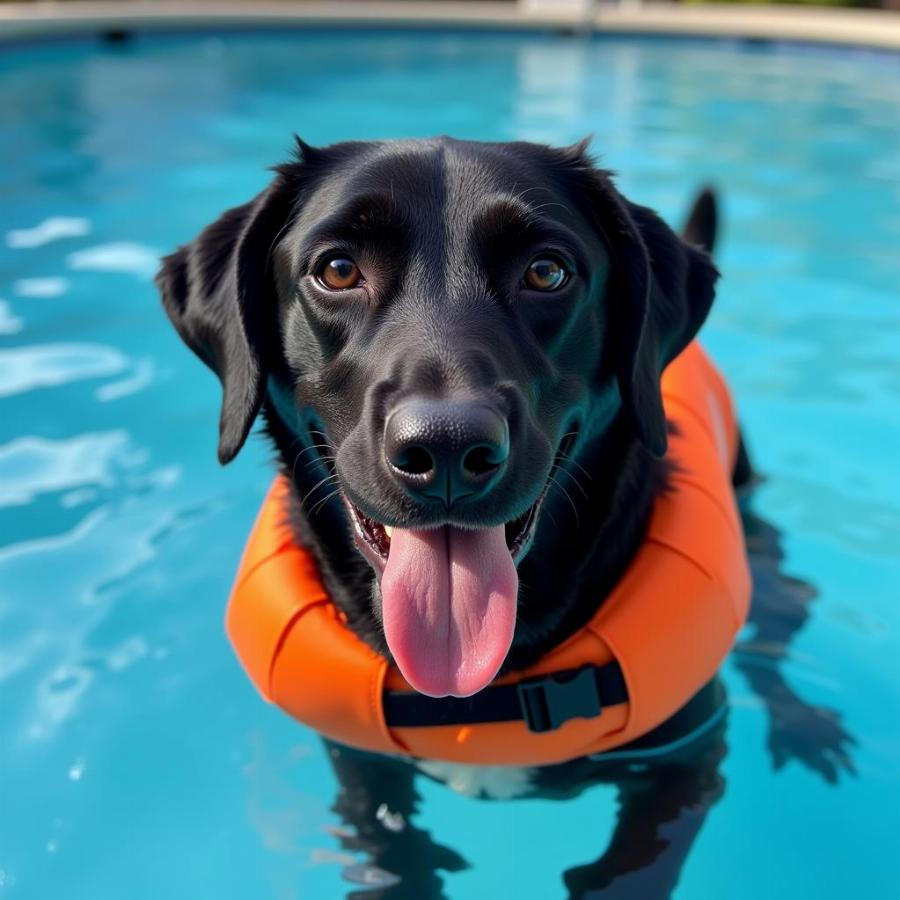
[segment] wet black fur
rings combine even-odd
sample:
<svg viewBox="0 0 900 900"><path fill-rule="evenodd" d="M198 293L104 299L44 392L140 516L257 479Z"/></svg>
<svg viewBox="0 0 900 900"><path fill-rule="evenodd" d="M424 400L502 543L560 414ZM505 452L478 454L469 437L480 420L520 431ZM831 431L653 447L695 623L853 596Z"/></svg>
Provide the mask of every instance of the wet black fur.
<svg viewBox="0 0 900 900"><path fill-rule="evenodd" d="M546 480L555 451L567 430L579 428L578 439L549 493L532 549L520 566L520 601L517 629L507 666L526 667L588 619L621 575L640 542L654 496L664 487L666 429L659 388L660 371L695 335L710 309L717 272L702 248L702 202L688 244L648 209L625 201L606 172L594 166L583 145L558 150L530 144L483 144L443 140L336 146L319 150L301 144L297 161L278 167L273 183L252 202L228 211L194 241L165 259L158 280L166 309L182 337L223 382L219 458L225 463L237 453L260 409L294 493L291 521L298 539L317 556L324 579L353 629L381 653L388 653L379 621L379 594L370 568L353 546L345 509L336 497L324 500L332 486L312 444L325 435L336 456L341 486L367 514L394 525L429 524L437 513L409 502L384 470L380 440L387 405L417 392L483 397L508 412L513 446L508 478L457 519L466 525L510 521L530 506ZM349 240L381 280L376 303L338 305L309 286L305 244L324 222L336 247ZM514 288L530 254L544 246L546 230L568 234L579 275L558 295L523 299ZM497 199L474 224L470 207L483 196Z"/></svg>

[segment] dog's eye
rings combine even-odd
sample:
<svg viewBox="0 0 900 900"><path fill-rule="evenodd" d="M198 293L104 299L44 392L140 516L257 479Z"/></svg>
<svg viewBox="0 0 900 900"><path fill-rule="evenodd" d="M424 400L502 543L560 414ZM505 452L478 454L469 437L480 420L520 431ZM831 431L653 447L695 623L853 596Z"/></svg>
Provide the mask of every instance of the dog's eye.
<svg viewBox="0 0 900 900"><path fill-rule="evenodd" d="M346 290L356 287L361 281L361 272L354 261L345 257L333 257L328 259L321 265L316 273L316 277L323 286L331 290Z"/></svg>
<svg viewBox="0 0 900 900"><path fill-rule="evenodd" d="M547 292L559 289L568 279L569 273L560 261L552 257L540 257L533 260L526 270L523 281L525 286L535 290Z"/></svg>

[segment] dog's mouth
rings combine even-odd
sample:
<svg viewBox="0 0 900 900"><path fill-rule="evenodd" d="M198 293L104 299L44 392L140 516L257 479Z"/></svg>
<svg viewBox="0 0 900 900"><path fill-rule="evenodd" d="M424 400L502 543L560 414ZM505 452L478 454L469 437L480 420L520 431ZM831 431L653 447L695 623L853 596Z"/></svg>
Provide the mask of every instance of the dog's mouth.
<svg viewBox="0 0 900 900"><path fill-rule="evenodd" d="M393 527L380 523L366 514L342 494L343 499L353 525L357 547L375 569L379 576L383 574L389 559ZM504 525L504 535L509 552L516 566L524 558L533 541L540 510L551 482L549 477L539 499L522 514Z"/></svg>
<svg viewBox="0 0 900 900"><path fill-rule="evenodd" d="M538 498L524 512L504 524L482 527L446 523L419 527L392 527L368 515L342 491L341 495L351 520L357 547L376 572L380 583L381 619L389 649L402 674L416 691L433 696L468 696L481 690L493 680L508 655L515 628L518 598L518 566L533 543L542 508L554 478L573 445L577 434L573 431L562 440Z"/></svg>
<svg viewBox="0 0 900 900"><path fill-rule="evenodd" d="M577 432L572 430L561 441L550 470L538 499L525 512L504 524L504 533L507 547L514 564L518 565L527 554L533 542L541 509L554 478L575 442ZM379 576L383 575L390 556L391 540L394 528L380 522L366 514L341 491L341 495L352 524L357 548L373 567ZM469 530L478 531L477 526Z"/></svg>

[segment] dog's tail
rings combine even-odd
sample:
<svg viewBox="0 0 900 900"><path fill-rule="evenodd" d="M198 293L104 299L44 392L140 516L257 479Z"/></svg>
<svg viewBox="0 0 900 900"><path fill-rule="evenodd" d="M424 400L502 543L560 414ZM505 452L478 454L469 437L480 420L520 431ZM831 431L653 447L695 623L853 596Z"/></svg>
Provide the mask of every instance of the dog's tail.
<svg viewBox="0 0 900 900"><path fill-rule="evenodd" d="M718 213L716 196L712 187L704 187L697 195L682 230L682 237L688 243L703 249L712 255L714 250L718 227ZM740 429L737 455L732 476L733 486L737 489L749 489L760 480L752 466Z"/></svg>
<svg viewBox="0 0 900 900"><path fill-rule="evenodd" d="M718 226L718 216L716 196L712 188L704 187L695 199L693 206L682 230L682 237L689 243L703 249L712 254L714 249Z"/></svg>

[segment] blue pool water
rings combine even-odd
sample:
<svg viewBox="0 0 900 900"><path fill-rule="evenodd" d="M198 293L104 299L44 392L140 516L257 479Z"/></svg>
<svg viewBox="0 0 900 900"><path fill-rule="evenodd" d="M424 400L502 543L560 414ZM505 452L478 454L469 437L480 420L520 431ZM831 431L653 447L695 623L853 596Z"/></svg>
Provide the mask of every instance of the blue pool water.
<svg viewBox="0 0 900 900"><path fill-rule="evenodd" d="M157 256L266 184L264 167L287 156L292 129L311 142L447 133L463 137L571 142L588 133L627 194L678 222L696 186L710 180L722 189L725 226L719 259L725 278L704 338L733 384L754 459L767 479L752 498L759 603L776 606L777 635L753 641L723 667L729 702L723 796L710 812L683 864L677 899L899 897L900 613L900 61L884 54L657 40L578 40L551 36L325 33L139 38L130 44L68 43L2 49L0 68L0 898L100 900L179 898L337 898L380 878L332 808L338 785L317 738L258 700L222 634L223 606L239 553L272 471L265 442L256 437L232 466L220 471L214 456L219 387L179 342L162 314L151 280ZM408 823L459 864L438 872L446 897L564 898L563 874L601 856L618 814L614 788L600 784L565 802L535 800L484 802L419 778L420 808ZM652 871L637 871L604 896L643 896ZM848 748L852 775L833 753Z"/></svg>

